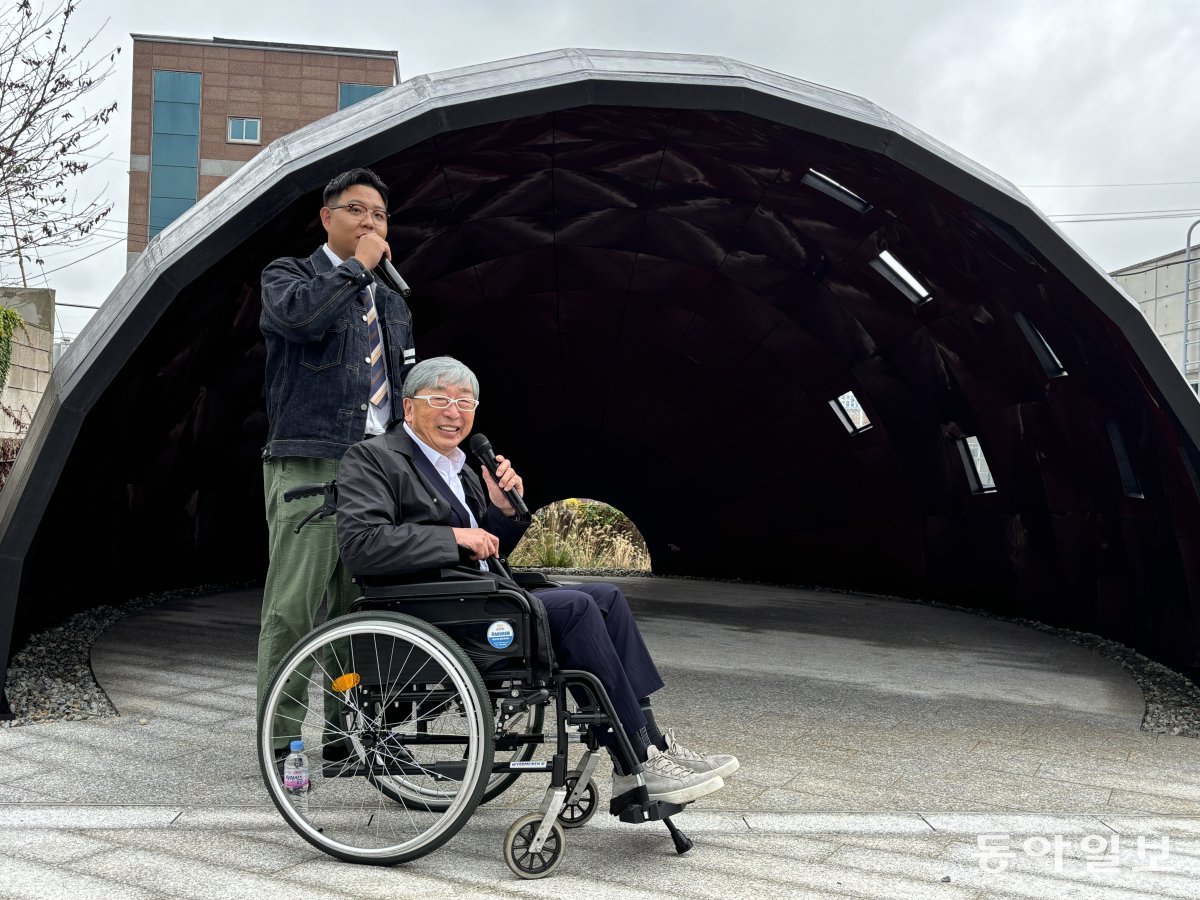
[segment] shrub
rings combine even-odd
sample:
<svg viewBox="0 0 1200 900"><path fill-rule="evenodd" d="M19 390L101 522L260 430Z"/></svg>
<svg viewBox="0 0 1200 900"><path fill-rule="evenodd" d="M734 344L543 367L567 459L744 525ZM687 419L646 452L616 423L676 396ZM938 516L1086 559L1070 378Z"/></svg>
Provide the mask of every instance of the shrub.
<svg viewBox="0 0 1200 900"><path fill-rule="evenodd" d="M510 562L517 566L599 569L614 568L651 571L650 556L643 537L629 518L610 505L596 501L572 498L550 504L535 513L529 529L510 557Z"/></svg>
<svg viewBox="0 0 1200 900"><path fill-rule="evenodd" d="M14 310L0 305L0 391L6 386L11 362L12 340L17 329L24 331L25 324L20 315Z"/></svg>
<svg viewBox="0 0 1200 900"><path fill-rule="evenodd" d="M0 438L0 490L2 490L8 478L17 455L23 443L23 439L19 437Z"/></svg>

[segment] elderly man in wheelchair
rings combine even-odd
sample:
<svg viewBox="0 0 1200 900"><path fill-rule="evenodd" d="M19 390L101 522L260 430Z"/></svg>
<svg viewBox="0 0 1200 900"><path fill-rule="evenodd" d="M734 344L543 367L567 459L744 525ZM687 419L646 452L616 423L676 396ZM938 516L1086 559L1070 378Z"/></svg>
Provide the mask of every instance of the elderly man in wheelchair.
<svg viewBox="0 0 1200 900"><path fill-rule="evenodd" d="M529 525L522 503L523 483L508 460L480 447L482 482L466 464L460 445L471 432L480 393L476 376L459 361L443 356L417 364L404 381L404 424L348 450L335 483L297 488L290 499L323 493L326 501L312 515L336 513L341 556L364 590L347 615L328 622L297 642L270 681L259 717L259 752L263 774L276 807L303 838L331 855L353 862L392 864L424 856L454 836L479 804L497 797L522 774L544 772L551 778L539 811L517 819L503 840L506 864L522 878L547 876L562 858L566 828L582 826L594 813L599 797L592 777L604 748L614 765L610 813L627 822L665 820L680 854L692 846L669 819L686 805L719 789L739 765L732 755L706 755L687 749L656 723L648 697L664 686L620 588L602 582L559 587L534 573L512 574L502 561ZM310 759L308 789L289 791L282 777L282 760L297 739ZM585 743L583 757L568 771L571 743ZM543 734L546 706L554 712L553 734ZM534 759L544 743L548 758Z"/></svg>

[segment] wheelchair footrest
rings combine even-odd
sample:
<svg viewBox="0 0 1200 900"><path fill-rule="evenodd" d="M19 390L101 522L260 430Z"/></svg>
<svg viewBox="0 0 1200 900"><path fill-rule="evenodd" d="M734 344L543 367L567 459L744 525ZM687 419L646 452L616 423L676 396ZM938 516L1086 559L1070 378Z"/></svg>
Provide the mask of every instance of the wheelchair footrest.
<svg viewBox="0 0 1200 900"><path fill-rule="evenodd" d="M685 807L678 804L655 800L641 803L636 802L625 804L622 808L616 809L610 803L610 813L617 816L620 821L628 823L637 823L660 820L677 814L683 811Z"/></svg>

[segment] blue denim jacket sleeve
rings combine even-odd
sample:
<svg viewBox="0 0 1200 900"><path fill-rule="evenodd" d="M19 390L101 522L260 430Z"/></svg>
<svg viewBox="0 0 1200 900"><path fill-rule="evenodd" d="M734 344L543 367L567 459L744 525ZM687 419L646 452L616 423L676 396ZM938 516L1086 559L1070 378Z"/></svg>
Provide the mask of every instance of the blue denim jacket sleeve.
<svg viewBox="0 0 1200 900"><path fill-rule="evenodd" d="M365 311L358 307L355 297L361 285L369 284L373 276L354 258L335 268L321 248L307 258L274 260L263 272L260 323L266 349L265 390L268 431L264 457L290 456L340 458L348 446L362 439L366 426L371 383L369 339ZM398 392L414 355L411 314L403 299L382 285L376 285L376 302L384 343L388 375ZM396 415L401 406L394 400L391 414Z"/></svg>
<svg viewBox="0 0 1200 900"><path fill-rule="evenodd" d="M320 340L343 313L344 304L372 281L372 275L353 257L331 271L312 274L303 267L304 260L289 258L278 259L264 269L261 278L263 315L260 323L263 330L273 332L290 341L304 343Z"/></svg>

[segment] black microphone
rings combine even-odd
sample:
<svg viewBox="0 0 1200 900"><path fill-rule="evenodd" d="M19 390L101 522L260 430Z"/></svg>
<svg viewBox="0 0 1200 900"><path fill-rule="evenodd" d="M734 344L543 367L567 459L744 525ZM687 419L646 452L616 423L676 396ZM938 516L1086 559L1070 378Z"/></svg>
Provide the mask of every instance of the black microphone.
<svg viewBox="0 0 1200 900"><path fill-rule="evenodd" d="M383 276L383 280L406 300L411 296L412 291L388 258L383 255L376 270Z"/></svg>
<svg viewBox="0 0 1200 900"><path fill-rule="evenodd" d="M498 465L496 456L488 439L482 433L475 433L468 439L468 447L472 452L487 469L491 475L495 478ZM528 508L520 494L514 489L510 489L503 492L519 517L528 519L530 514Z"/></svg>

